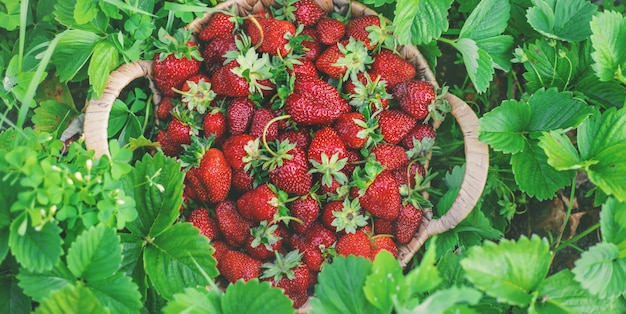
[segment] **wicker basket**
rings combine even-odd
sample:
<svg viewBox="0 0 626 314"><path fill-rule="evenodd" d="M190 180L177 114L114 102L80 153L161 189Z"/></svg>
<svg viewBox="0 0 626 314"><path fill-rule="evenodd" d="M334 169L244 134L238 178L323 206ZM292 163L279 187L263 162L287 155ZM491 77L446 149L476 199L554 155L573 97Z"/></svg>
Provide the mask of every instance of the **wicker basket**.
<svg viewBox="0 0 626 314"><path fill-rule="evenodd" d="M477 140L478 118L467 104L457 97L448 93L444 97L450 103L452 110L451 114L457 121L463 131L466 162L466 169L460 192L450 210L444 215L437 219L433 219L432 209L424 209L422 222L417 232L410 243L398 247L398 259L403 267L407 265L414 255L429 237L446 231L453 228L467 216L475 205L483 190L486 181L489 159L487 146ZM102 98L89 101L85 114L84 131L86 145L88 149L94 149L97 157L109 153L107 134L108 120L112 104L119 95L122 89L135 79L142 77L152 78L152 61L140 61L123 65L111 74ZM319 5L327 11L344 12L350 8L353 17L378 14L376 12L357 2L349 3L349 0L315 0ZM398 51L415 66L420 77L438 87L436 80L426 61L417 48L413 46L403 46ZM237 14L244 15L268 8L274 4L274 0L230 0L217 5L218 9L227 10L233 6L237 8ZM208 21L213 13L208 13L192 22L186 26L196 35ZM159 103L160 93L151 84L155 97L155 103Z"/></svg>

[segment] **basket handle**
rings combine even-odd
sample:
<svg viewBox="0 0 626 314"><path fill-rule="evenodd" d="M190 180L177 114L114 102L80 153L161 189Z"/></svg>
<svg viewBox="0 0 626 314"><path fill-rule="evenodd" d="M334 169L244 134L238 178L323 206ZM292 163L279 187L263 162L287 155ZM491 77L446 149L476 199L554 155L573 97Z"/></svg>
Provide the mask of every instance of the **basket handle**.
<svg viewBox="0 0 626 314"><path fill-rule="evenodd" d="M113 103L117 99L121 92L129 83L138 78L145 77L150 80L150 87L155 95L153 99L156 103L160 98L160 93L154 86L152 82L152 61L140 60L139 61L128 63L121 66L110 74L106 87L102 95L99 99L91 99L88 103L85 111L84 128L85 145L88 150L94 149L96 158L105 155L110 156L107 136L108 122Z"/></svg>
<svg viewBox="0 0 626 314"><path fill-rule="evenodd" d="M464 147L466 163L465 173L458 196L447 213L437 219L432 219L432 211L427 212L414 238L407 245L399 247L398 256L401 264L404 268L427 239L434 235L442 233L453 228L466 218L477 203L483 191L487 178L489 163L489 155L488 146L478 140L478 118L472 109L463 101L452 94L448 93L444 96L452 108L451 114L455 117L464 135Z"/></svg>

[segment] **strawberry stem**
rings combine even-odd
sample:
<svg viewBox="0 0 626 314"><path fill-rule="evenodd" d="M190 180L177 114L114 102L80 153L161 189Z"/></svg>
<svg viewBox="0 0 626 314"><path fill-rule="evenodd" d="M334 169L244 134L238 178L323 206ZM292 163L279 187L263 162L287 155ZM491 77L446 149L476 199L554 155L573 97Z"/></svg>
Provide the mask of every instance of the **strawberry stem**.
<svg viewBox="0 0 626 314"><path fill-rule="evenodd" d="M264 39L264 32L259 22L254 15L248 15L248 17L259 31L260 35L259 41L257 43L254 47L255 49L259 47L262 43Z"/></svg>
<svg viewBox="0 0 626 314"><path fill-rule="evenodd" d="M289 115L284 115L273 118L265 125L263 132L262 139L264 147L273 157L278 157L278 154L272 150L269 146L267 142L266 135L269 128L275 122L287 119L292 117Z"/></svg>

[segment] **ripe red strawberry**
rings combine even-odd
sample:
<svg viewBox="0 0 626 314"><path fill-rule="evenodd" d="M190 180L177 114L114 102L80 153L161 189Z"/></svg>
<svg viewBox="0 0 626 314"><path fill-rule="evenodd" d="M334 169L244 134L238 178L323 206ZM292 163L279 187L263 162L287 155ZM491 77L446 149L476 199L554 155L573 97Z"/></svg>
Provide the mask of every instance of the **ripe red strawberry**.
<svg viewBox="0 0 626 314"><path fill-rule="evenodd" d="M307 266L311 271L317 272L321 270L322 265L325 261L325 259L320 248L305 242L304 239L298 236L292 236L291 239L293 249L298 251L302 253L302 259Z"/></svg>
<svg viewBox="0 0 626 314"><path fill-rule="evenodd" d="M289 292L288 296L292 301L293 302L292 307L296 309L298 309L304 305L307 301L309 296L307 291L302 291L304 292L290 293ZM313 281L314 280L310 277L309 282ZM310 274L310 276L313 277L313 274ZM311 284L308 285L311 287Z"/></svg>
<svg viewBox="0 0 626 314"><path fill-rule="evenodd" d="M291 49L287 45L288 41L287 37L292 36L296 34L296 28L294 24L286 20L279 20L272 17L259 17L255 17L258 23L245 24L244 25L250 38L251 43L257 47L257 51L261 53L267 53L273 55L286 56Z"/></svg>
<svg viewBox="0 0 626 314"><path fill-rule="evenodd" d="M185 175L185 181L187 185L190 185L195 194L197 201L208 203L217 203L226 199L230 190L232 175L232 170L225 158L221 150L214 148L208 148L203 144L195 145L195 141L190 147L191 153L201 157L198 165L190 168Z"/></svg>
<svg viewBox="0 0 626 314"><path fill-rule="evenodd" d="M280 251L283 245L283 241L278 230L279 225L273 224L268 224L267 221L262 221L260 225L255 227L250 230L250 234L246 242L246 251L253 257L260 260L267 260L275 256L274 251Z"/></svg>
<svg viewBox="0 0 626 314"><path fill-rule="evenodd" d="M354 149L360 149L364 147L369 137L369 133L367 130L364 115L358 112L349 112L341 115L334 123L333 127L336 131L347 148Z"/></svg>
<svg viewBox="0 0 626 314"><path fill-rule="evenodd" d="M293 66L293 70L288 72L290 72L290 74L300 75L304 75L317 77L319 75L315 66L312 61L311 61L307 59L304 59L300 60L301 64L294 64Z"/></svg>
<svg viewBox="0 0 626 314"><path fill-rule="evenodd" d="M377 166L377 170L364 171L365 178L361 178L362 182L357 185L362 187L366 186L368 188L361 188L359 200L361 207L363 208L375 217L387 220L392 220L398 217L401 204L401 199L398 185L392 174L386 170L381 171ZM371 164L366 164L365 168L372 167Z"/></svg>
<svg viewBox="0 0 626 314"><path fill-rule="evenodd" d="M345 25L340 21L336 19L330 18L325 18L320 20L316 26L316 30L318 34L319 40L322 44L329 45L335 45L345 34Z"/></svg>
<svg viewBox="0 0 626 314"><path fill-rule="evenodd" d="M311 37L311 40L302 40L302 44L305 49L305 59L311 61L316 60L318 56L321 52L321 47L317 32L314 28L309 27L304 29L301 34L302 35Z"/></svg>
<svg viewBox="0 0 626 314"><path fill-rule="evenodd" d="M165 131L164 136L161 141L168 143L162 148L167 148L163 151L166 156L177 156L182 153L183 150L182 145L187 145L191 144L192 138L193 129L190 125L185 122L181 121L178 117L173 117L168 126L167 130Z"/></svg>
<svg viewBox="0 0 626 314"><path fill-rule="evenodd" d="M270 181L280 189L290 194L305 195L310 192L312 184L312 176L309 169L306 153L303 149L287 142L277 142L276 156L270 157L268 169Z"/></svg>
<svg viewBox="0 0 626 314"><path fill-rule="evenodd" d="M431 152L435 145L436 133L434 129L431 125L423 123L417 123L413 129L405 137L401 142L403 146L410 150L410 153L413 158L422 158L426 156L430 152Z"/></svg>
<svg viewBox="0 0 626 314"><path fill-rule="evenodd" d="M348 233L340 237L336 245L336 250L338 255L345 256L353 255L358 256L364 257L371 260L372 252L372 244L370 239L368 235L364 232L358 229L355 233Z"/></svg>
<svg viewBox="0 0 626 314"><path fill-rule="evenodd" d="M337 228L333 223L336 217L335 217L334 213L338 213L342 211L343 207L343 201L337 200L327 202L322 211L320 219L323 225L327 228L332 230L336 232Z"/></svg>
<svg viewBox="0 0 626 314"><path fill-rule="evenodd" d="M228 107L227 112L227 122L228 130L231 135L238 135L246 132L251 123L253 114L255 109L255 105L251 100L246 97L235 97L231 102Z"/></svg>
<svg viewBox="0 0 626 314"><path fill-rule="evenodd" d="M330 157L337 154L339 160L347 157L346 147L338 133L332 127L323 127L314 134L309 146L308 159L322 164L322 154L326 154L326 156Z"/></svg>
<svg viewBox="0 0 626 314"><path fill-rule="evenodd" d="M334 45L327 47L318 57L315 63L318 70L332 78L337 79L341 79L344 81L351 77L356 77L357 74L366 70L366 65L370 64L373 60L367 51L363 43L352 39L342 41Z"/></svg>
<svg viewBox="0 0 626 314"><path fill-rule="evenodd" d="M202 51L203 63L204 67L208 73L212 75L216 70L223 66L224 62L226 61L226 57L223 56L228 52L237 50L236 43L236 35L228 33L230 34L219 35L206 44L205 48Z"/></svg>
<svg viewBox="0 0 626 314"><path fill-rule="evenodd" d="M221 143L226 132L226 119L224 115L219 108L215 108L206 114L203 120L203 129L205 137L208 138L214 135L214 143Z"/></svg>
<svg viewBox="0 0 626 314"><path fill-rule="evenodd" d="M171 118L171 112L174 107L173 103L173 99L172 97L164 96L161 101L160 101L156 111L156 117L160 120L167 120Z"/></svg>
<svg viewBox="0 0 626 314"><path fill-rule="evenodd" d="M314 222L310 227L305 236L305 242L317 248L329 248L337 241L336 233L329 229L319 222Z"/></svg>
<svg viewBox="0 0 626 314"><path fill-rule="evenodd" d="M390 32L383 17L373 15L358 17L350 21L346 26L346 35L360 41L364 42L368 50L371 50L375 48L379 45L385 43L390 36ZM369 34L374 33L374 38Z"/></svg>
<svg viewBox="0 0 626 314"><path fill-rule="evenodd" d="M426 177L426 171L424 167L421 163L417 162L412 162L403 165L392 171L392 173L397 182L399 186L408 185L412 188L416 186L416 181L415 177L417 173L424 178Z"/></svg>
<svg viewBox="0 0 626 314"><path fill-rule="evenodd" d="M350 111L350 105L342 98L337 90L330 84L316 77L305 76L301 75L296 77L294 87L294 92L286 98L285 110L296 123L303 125L317 125L330 124L335 120L343 113Z"/></svg>
<svg viewBox="0 0 626 314"><path fill-rule="evenodd" d="M374 55L371 72L372 77L380 76L382 80L386 81L388 88L392 88L397 84L403 81L409 80L414 78L416 74L415 67L405 59L391 50L385 49Z"/></svg>
<svg viewBox="0 0 626 314"><path fill-rule="evenodd" d="M387 170L392 171L408 163L409 161L408 157L403 147L397 145L387 144L377 144L370 152L381 165Z"/></svg>
<svg viewBox="0 0 626 314"><path fill-rule="evenodd" d="M416 124L416 119L407 114L402 111L394 109L383 110L379 115L378 125L384 141L390 144L398 144L402 139L406 137Z"/></svg>
<svg viewBox="0 0 626 314"><path fill-rule="evenodd" d="M312 26L316 24L321 19L327 15L327 12L314 1L312 0L298 0L293 3L294 9L293 14L295 18L295 23L301 24L305 26Z"/></svg>
<svg viewBox="0 0 626 314"><path fill-rule="evenodd" d="M244 193L253 189L254 187L254 177L249 173L243 170L233 170L232 186L236 192L240 193Z"/></svg>
<svg viewBox="0 0 626 314"><path fill-rule="evenodd" d="M223 12L215 12L204 27L200 31L198 35L199 39L205 42L207 42L219 36L227 34L231 34L234 30L236 25L234 16L227 14Z"/></svg>
<svg viewBox="0 0 626 314"><path fill-rule="evenodd" d="M256 222L260 222L266 220L271 221L278 212L279 200L277 194L272 190L268 184L264 184L256 188L243 194L237 201L237 207L241 215L246 218Z"/></svg>
<svg viewBox="0 0 626 314"><path fill-rule="evenodd" d="M153 67L154 71L154 80L158 88L165 96L176 97L177 93L172 89L180 89L187 78L198 73L202 62L202 58L195 43L190 42L191 34L182 29L173 36L168 35L164 30L159 31L159 41L154 43L157 47L157 52L154 57Z"/></svg>
<svg viewBox="0 0 626 314"><path fill-rule="evenodd" d="M221 260L218 260L217 267L220 272L229 282L233 283L241 279L247 281L260 277L262 262L254 258L243 252L231 250L227 250L221 257Z"/></svg>
<svg viewBox="0 0 626 314"><path fill-rule="evenodd" d="M289 130L279 133L277 140L282 141L288 140L291 144L296 144L297 147L301 147L302 149L307 150L311 142L311 138L308 130L304 128L301 128L297 130Z"/></svg>
<svg viewBox="0 0 626 314"><path fill-rule="evenodd" d="M250 93L250 86L248 82L245 78L234 73L233 69L237 68L241 65L235 60L233 60L216 70L212 77L213 87L214 91L219 95L235 97L247 97Z"/></svg>
<svg viewBox="0 0 626 314"><path fill-rule="evenodd" d="M373 260L380 251L385 250L389 251L392 255L392 256L396 257L398 252L397 246L391 237L387 236L379 236L377 237L373 237L372 252L371 260Z"/></svg>
<svg viewBox="0 0 626 314"><path fill-rule="evenodd" d="M427 117L429 113L429 106L436 98L435 91L433 85L425 81L417 80L409 80L398 83L393 89L392 93L394 97L399 103L403 111L417 119L423 119Z"/></svg>
<svg viewBox="0 0 626 314"><path fill-rule="evenodd" d="M389 105L389 100L393 97L387 91L387 86L385 81L380 80L380 76L373 76L366 72L357 73L356 80L352 79L345 82L344 87L345 91L349 98L349 103L359 112L364 113L365 109L369 108L372 114L387 109Z"/></svg>
<svg viewBox="0 0 626 314"><path fill-rule="evenodd" d="M253 223L243 218L239 213L234 202L229 200L225 200L217 204L215 208L215 214L219 230L228 244L234 247L240 247L244 245L250 232L248 231L253 225Z"/></svg>
<svg viewBox="0 0 626 314"><path fill-rule="evenodd" d="M213 240L212 239L211 244L215 250L213 254L213 256L217 261L221 260L221 259L226 251L230 249L226 243L220 240Z"/></svg>
<svg viewBox="0 0 626 314"><path fill-rule="evenodd" d="M374 219L373 220L373 228L374 234L379 235L394 235L395 233L395 221L384 220L376 218Z"/></svg>
<svg viewBox="0 0 626 314"><path fill-rule="evenodd" d="M248 155L245 148L250 142L255 140L255 137L245 133L229 137L225 140L222 146L222 150L224 155L227 162L234 170L238 171L242 171L247 163L242 159Z"/></svg>
<svg viewBox="0 0 626 314"><path fill-rule="evenodd" d="M342 171L347 175L345 176L351 177L358 164L362 163L363 161L363 157L358 150L351 149L347 149L346 153L347 153L348 162L347 163L344 167Z"/></svg>
<svg viewBox="0 0 626 314"><path fill-rule="evenodd" d="M200 233L208 238L212 241L219 237L219 229L216 220L210 217L208 210L205 208L197 208L192 210L188 218L187 217L187 222L191 223L200 230Z"/></svg>
<svg viewBox="0 0 626 314"><path fill-rule="evenodd" d="M401 207L399 215L395 223L395 227L396 231L395 235L396 239L399 243L404 244L408 243L412 239L416 232L421 222L422 216L422 211L411 204L407 203Z"/></svg>
<svg viewBox="0 0 626 314"><path fill-rule="evenodd" d="M248 133L253 136L259 138L263 137L265 128L274 117L274 116L271 110L266 108L260 108L255 110L254 114L253 114L249 132ZM267 141L273 141L277 138L278 134L278 126L275 122L269 125L265 134Z"/></svg>
<svg viewBox="0 0 626 314"><path fill-rule="evenodd" d="M320 206L318 201L310 194L297 199L290 203L290 209L291 215L295 218L299 219L303 223L292 222L291 228L297 233L304 234L315 220L316 220L320 213Z"/></svg>

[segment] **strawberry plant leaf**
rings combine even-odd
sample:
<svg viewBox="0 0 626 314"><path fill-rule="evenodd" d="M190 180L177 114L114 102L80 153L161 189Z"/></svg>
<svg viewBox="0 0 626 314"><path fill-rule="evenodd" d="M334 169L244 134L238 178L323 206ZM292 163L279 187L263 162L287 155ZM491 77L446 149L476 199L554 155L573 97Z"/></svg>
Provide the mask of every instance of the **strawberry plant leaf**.
<svg viewBox="0 0 626 314"><path fill-rule="evenodd" d="M626 161L623 157L623 153L626 149L626 143L611 146L602 151L595 156L594 161L597 160L599 162L589 166L587 171L590 181L597 185L604 193L614 196L622 202L626 202Z"/></svg>
<svg viewBox="0 0 626 314"><path fill-rule="evenodd" d="M510 5L508 1L490 0L482 0L473 10L467 18L460 31L459 38L470 38L476 40L486 39L491 37L495 37L501 34L506 28L510 13Z"/></svg>
<svg viewBox="0 0 626 314"><path fill-rule="evenodd" d="M101 280L89 281L87 286L92 292L104 307L108 308L113 313L138 313L142 306L141 298L142 296L138 290L138 286L132 280L132 278L122 273L119 272L112 276Z"/></svg>
<svg viewBox="0 0 626 314"><path fill-rule="evenodd" d="M37 272L41 272L51 270L58 261L63 253L62 245L63 241L61 237L62 229L54 223L45 223L40 230L36 230L26 217L26 213L13 220L10 227L9 244L12 253L21 266L30 271Z"/></svg>
<svg viewBox="0 0 626 314"><path fill-rule="evenodd" d="M606 202L604 203L600 212L600 219L602 235L602 241L615 244L619 250L619 258L623 259L626 258L626 203L620 202L613 198L608 198Z"/></svg>
<svg viewBox="0 0 626 314"><path fill-rule="evenodd" d="M88 68L89 81L94 91L94 98L100 98L107 84L110 72L116 68L119 64L119 55L115 46L109 40L102 40L95 45Z"/></svg>
<svg viewBox="0 0 626 314"><path fill-rule="evenodd" d="M384 313L367 301L363 289L367 277L370 273L372 268L372 263L364 258L351 255L347 257L339 256L334 258L333 262L324 266L318 277L319 282L315 287L315 295L309 299L311 306L311 313Z"/></svg>
<svg viewBox="0 0 626 314"><path fill-rule="evenodd" d="M95 0L76 0L76 5L74 11L74 18L76 22L80 24L84 24L96 18L99 11L98 6L99 1Z"/></svg>
<svg viewBox="0 0 626 314"><path fill-rule="evenodd" d="M583 168L582 161L578 153L578 152L567 135L561 133L556 131L551 131L549 132L544 132L542 136L539 139L538 145L543 149L548 159L548 164L558 170L569 170Z"/></svg>
<svg viewBox="0 0 626 314"><path fill-rule="evenodd" d="M67 259L68 268L77 278L81 278L89 281L94 280L101 280L111 276L119 269L121 262L121 249L119 243L119 239L116 235L114 230L102 224L90 228L77 237L68 250Z"/></svg>
<svg viewBox="0 0 626 314"><path fill-rule="evenodd" d="M473 288L467 287L453 287L446 289L437 291L428 296L424 301L417 306L412 308L401 308L396 312L400 314L417 313L476 313L471 311L468 312L464 311L452 311L450 310L460 304L476 305L480 300L482 296L481 292Z"/></svg>
<svg viewBox="0 0 626 314"><path fill-rule="evenodd" d="M62 289L54 292L43 302L40 305L34 312L39 314L58 313L82 313L105 314L110 312L105 308L102 305L91 291L84 286L78 285L67 285Z"/></svg>
<svg viewBox="0 0 626 314"><path fill-rule="evenodd" d="M620 108L626 106L626 90L619 82L614 80L603 82L599 79L591 69L589 69L575 82L574 89L579 92L583 93L586 98L586 101L598 108L603 107L604 109L608 109L612 107L616 107Z"/></svg>
<svg viewBox="0 0 626 314"><path fill-rule="evenodd" d="M438 286L441 288L448 288L458 286L470 286L469 281L465 277L463 268L460 266L460 262L465 255L463 252L457 252L449 248L439 259L436 266L441 278L441 284ZM437 236L439 239L440 235Z"/></svg>
<svg viewBox="0 0 626 314"><path fill-rule="evenodd" d="M441 278L437 268L435 267L437 251L436 245L437 241L434 238L430 243L423 258L418 266L412 269L406 276L406 285L410 290L407 295L412 296L418 294L424 294L436 288L441 282Z"/></svg>
<svg viewBox="0 0 626 314"><path fill-rule="evenodd" d="M468 256L460 262L465 272L467 279L487 294L496 298L501 302L522 306L527 306L532 300L531 292L537 289L548 272L551 260L550 247L548 241L535 235L531 238L521 237L517 241L509 240L503 240L497 244L487 240L482 247L474 247L468 252ZM525 262L520 263L521 259Z"/></svg>
<svg viewBox="0 0 626 314"><path fill-rule="evenodd" d="M525 148L522 152L515 154L511 157L512 168L515 180L521 190L525 192L530 196L542 200L548 199L552 197L556 191L571 183L571 180L575 174L573 171L559 171L552 167L548 163L548 157L540 146L534 141L527 144Z"/></svg>
<svg viewBox="0 0 626 314"><path fill-rule="evenodd" d="M604 242L600 242L581 254L580 258L576 260L575 265L572 271L574 273L575 279L583 288L587 290L593 295L602 299L607 299L614 298L626 293L626 288L623 284L626 280L626 259L619 258L620 252L616 244Z"/></svg>
<svg viewBox="0 0 626 314"><path fill-rule="evenodd" d="M2 206L0 209L0 264L2 264L6 257L9 250L9 240L11 220L10 206ZM14 194L11 188L6 187L0 190L0 204L11 204L15 202ZM4 171L0 170L0 174L4 175ZM2 157L0 154L0 160Z"/></svg>
<svg viewBox="0 0 626 314"><path fill-rule="evenodd" d="M72 106L53 100L47 100L49 101L40 102L38 107L34 110L34 114L32 118L32 121L36 130L42 132L54 133L61 134L65 129L69 122L79 114Z"/></svg>
<svg viewBox="0 0 626 314"><path fill-rule="evenodd" d="M593 124L588 124L580 127L585 131L582 136L577 137L579 141L583 141L583 144L578 144L581 148L581 155L583 159L590 159L597 155L609 147L621 144L626 143L626 139L623 135L626 131L626 109L617 110L615 107L602 113L600 120L595 119Z"/></svg>
<svg viewBox="0 0 626 314"><path fill-rule="evenodd" d="M131 173L123 179L127 191L132 192L137 208L138 218L127 224L128 229L136 235L148 236L153 237L158 235L175 222L179 214L179 209L182 203L182 195L184 174L181 170L181 164L174 159L167 157L160 152L153 156L146 154L141 161L137 162Z"/></svg>
<svg viewBox="0 0 626 314"><path fill-rule="evenodd" d="M214 290L203 287L198 287L196 288L186 288L184 292L175 294L172 301L169 301L162 311L166 314L177 314L182 313L197 314L212 313L219 314L223 313L220 300L221 300L222 294Z"/></svg>
<svg viewBox="0 0 626 314"><path fill-rule="evenodd" d="M23 289L24 293L38 302L43 302L47 296L51 294L54 291L59 290L66 286L71 284L76 281L76 278L70 271L64 263L58 263L52 270L44 272L31 272L23 268L21 268L17 276L19 287Z"/></svg>
<svg viewBox="0 0 626 314"><path fill-rule="evenodd" d="M219 273L216 267L216 262L212 255L214 251L207 238L199 233L199 230L190 223L177 223L167 229L154 239L152 243L145 248L144 255L144 265L146 272L157 291L166 299L171 299L175 293L182 292L185 287L203 286L208 284L208 278L204 277L203 272L215 278ZM196 262L203 268L198 270Z"/></svg>
<svg viewBox="0 0 626 314"><path fill-rule="evenodd" d="M87 62L97 44L102 38L98 35L92 32L75 29L71 29L66 31L59 35L60 39L50 61L56 66L56 74L62 82L66 82L74 78L79 71Z"/></svg>
<svg viewBox="0 0 626 314"><path fill-rule="evenodd" d="M268 282L255 279L246 282L240 280L235 283L228 286L221 300L222 309L224 314L251 313L294 313L291 300L285 295L281 289L272 287Z"/></svg>
<svg viewBox="0 0 626 314"><path fill-rule="evenodd" d="M486 52L490 55L493 61L493 66L498 69L505 71L511 71L511 57L513 50L513 37L506 35L500 35L493 37L475 40L478 47Z"/></svg>
<svg viewBox="0 0 626 314"><path fill-rule="evenodd" d="M617 78L622 84L626 84L626 50L623 44L626 40L626 17L621 13L613 11L606 11L600 13L592 18L590 25L592 31L591 40L594 50L591 55L595 62L592 66L597 76L603 81L609 81Z"/></svg>
<svg viewBox="0 0 626 314"><path fill-rule="evenodd" d="M529 309L529 313L545 314L558 313L612 313L616 314L626 307L626 303L623 298L608 299L600 299L590 294L587 290L582 288L579 283L575 281L573 273L569 270L563 270L545 279L542 283L537 292L542 297L534 299Z"/></svg>
<svg viewBox="0 0 626 314"><path fill-rule="evenodd" d="M527 11L527 15L528 21L533 28L546 37L556 39L572 42L582 41L588 38L591 33L589 25L593 15L597 11L597 6L588 1L582 0L532 0L534 6Z"/></svg>
<svg viewBox="0 0 626 314"><path fill-rule="evenodd" d="M494 71L493 67L494 61L487 51L480 48L477 44L475 40L468 38L460 38L455 42L450 43L462 54L464 64L466 67L468 76L469 76L476 89L479 93L485 92L489 86L489 84L493 77Z"/></svg>
<svg viewBox="0 0 626 314"><path fill-rule="evenodd" d="M396 26L394 33L401 44L408 44L421 45L430 43L434 39L440 37L442 33L447 30L449 26L447 16L453 0L434 0L430 1L410 0L399 0L396 4L395 17L392 24Z"/></svg>
<svg viewBox="0 0 626 314"><path fill-rule="evenodd" d="M366 278L364 292L366 297L369 302L381 310L386 313L390 313L393 308L394 303L394 299L404 300L407 296L406 283L400 266L396 258L384 249L376 257L373 263L371 274Z"/></svg>
<svg viewBox="0 0 626 314"><path fill-rule="evenodd" d="M0 302L0 312L5 313L28 313L32 311L32 300L27 296L24 293L18 286L18 280L13 276L2 276L0 279L0 294L3 298L3 302Z"/></svg>
<svg viewBox="0 0 626 314"><path fill-rule="evenodd" d="M505 153L517 153L523 150L525 146L525 138L524 133L529 127L531 115L531 108L523 102L514 100L506 100L501 103L501 105L486 113L479 119L479 140L488 144L496 151L501 151Z"/></svg>
<svg viewBox="0 0 626 314"><path fill-rule="evenodd" d="M537 132L559 130L565 130L578 127L583 121L595 111L594 108L587 105L578 98L574 98L572 92L558 92L556 88L551 88L546 90L542 89L539 90L529 98L528 103L531 108L531 118L528 127L530 132Z"/></svg>
<svg viewBox="0 0 626 314"><path fill-rule="evenodd" d="M134 282L138 285L142 295L146 295L148 283L143 263L143 250L144 248L143 241L140 237L130 234L119 234L121 240L122 254L122 262L119 271L128 274L132 277Z"/></svg>

